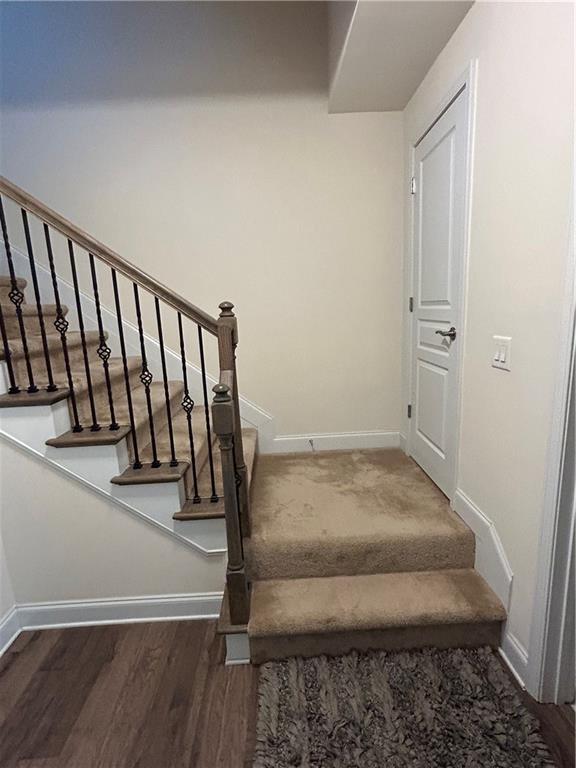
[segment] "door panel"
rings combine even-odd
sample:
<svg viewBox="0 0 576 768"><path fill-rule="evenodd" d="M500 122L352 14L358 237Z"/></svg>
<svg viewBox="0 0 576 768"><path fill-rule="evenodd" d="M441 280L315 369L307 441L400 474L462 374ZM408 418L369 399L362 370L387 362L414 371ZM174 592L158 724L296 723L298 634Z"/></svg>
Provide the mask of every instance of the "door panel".
<svg viewBox="0 0 576 768"><path fill-rule="evenodd" d="M415 195L413 199L414 289L412 353L412 417L410 427L409 452L445 493L450 496L453 492L455 480L459 357L462 340L459 335L461 276L464 241L464 198L466 178L466 98L462 93L431 128L414 150ZM437 332L446 332L456 326L456 339L444 337Z"/></svg>

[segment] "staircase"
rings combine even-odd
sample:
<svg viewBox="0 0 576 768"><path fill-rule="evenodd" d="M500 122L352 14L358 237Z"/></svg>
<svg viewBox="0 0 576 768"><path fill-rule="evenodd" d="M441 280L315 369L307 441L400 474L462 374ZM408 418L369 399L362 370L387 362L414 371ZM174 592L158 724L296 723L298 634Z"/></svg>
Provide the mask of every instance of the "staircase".
<svg viewBox="0 0 576 768"><path fill-rule="evenodd" d="M242 423L236 370L237 324L232 303L222 302L218 319L210 316L147 275L6 179L0 179L0 209L5 267L0 269L0 433L25 446L207 555L227 551L226 588L218 630L226 635L229 661L250 659L255 663L286 656L342 653L352 649L498 645L505 608L474 569L474 535L450 509L447 500L412 460L398 450L260 456L256 465L257 429ZM220 369L216 379L209 377L207 360ZM20 236L25 244L20 252L14 243Z"/></svg>
<svg viewBox="0 0 576 768"><path fill-rule="evenodd" d="M34 448L36 452L208 555L225 552L226 470L232 474L233 504L245 506L256 449L257 430L241 425L235 362L237 326L232 303L222 302L218 319L211 317L129 263L4 178L0 182L0 215L4 253L0 268L0 323L3 384L0 396L2 431L10 438ZM211 379L206 371L209 354L221 364L219 378ZM225 468L218 441L234 447L230 467ZM164 344L168 328L177 352ZM212 407L208 393L213 388L216 402ZM218 415L223 433L214 428ZM13 243L22 241L21 252Z"/></svg>

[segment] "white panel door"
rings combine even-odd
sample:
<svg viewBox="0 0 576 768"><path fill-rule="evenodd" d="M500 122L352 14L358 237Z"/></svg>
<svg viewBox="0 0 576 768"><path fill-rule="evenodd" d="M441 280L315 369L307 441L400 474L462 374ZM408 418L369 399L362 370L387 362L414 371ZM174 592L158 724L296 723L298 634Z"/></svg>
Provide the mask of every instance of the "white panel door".
<svg viewBox="0 0 576 768"><path fill-rule="evenodd" d="M459 361L462 339L459 332L461 277L463 261L465 208L467 131L466 98L463 92L432 126L414 150L414 192L413 225L414 271L411 410L409 452L448 497L453 493L455 480Z"/></svg>

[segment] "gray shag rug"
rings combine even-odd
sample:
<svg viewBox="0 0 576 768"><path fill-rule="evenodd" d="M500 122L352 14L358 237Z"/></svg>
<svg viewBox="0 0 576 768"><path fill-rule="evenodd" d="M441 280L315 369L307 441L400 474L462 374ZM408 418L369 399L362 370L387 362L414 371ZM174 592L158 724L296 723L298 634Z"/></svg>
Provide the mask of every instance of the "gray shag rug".
<svg viewBox="0 0 576 768"><path fill-rule="evenodd" d="M537 721L522 705L510 680L490 648L354 653L337 657L293 658L261 665L258 716L254 768L460 768L540 768L555 766L540 734Z"/></svg>

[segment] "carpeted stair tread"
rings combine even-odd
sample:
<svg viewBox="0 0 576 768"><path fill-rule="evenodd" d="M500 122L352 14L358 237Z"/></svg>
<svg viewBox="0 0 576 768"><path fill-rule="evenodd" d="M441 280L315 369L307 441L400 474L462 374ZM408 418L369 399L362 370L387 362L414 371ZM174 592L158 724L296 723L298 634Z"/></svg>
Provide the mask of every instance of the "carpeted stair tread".
<svg viewBox="0 0 576 768"><path fill-rule="evenodd" d="M251 613L248 631L251 637L343 632L397 628L413 626L452 625L503 621L506 617L505 608L479 574L472 569L446 571L414 572L255 582L252 588Z"/></svg>
<svg viewBox="0 0 576 768"><path fill-rule="evenodd" d="M275 579L462 568L472 567L474 562L474 535L449 507L448 501L416 464L399 450L374 450L370 451L348 451L312 454L266 455L259 457L258 470L254 479L252 501L252 534L246 546L250 576L257 579Z"/></svg>

